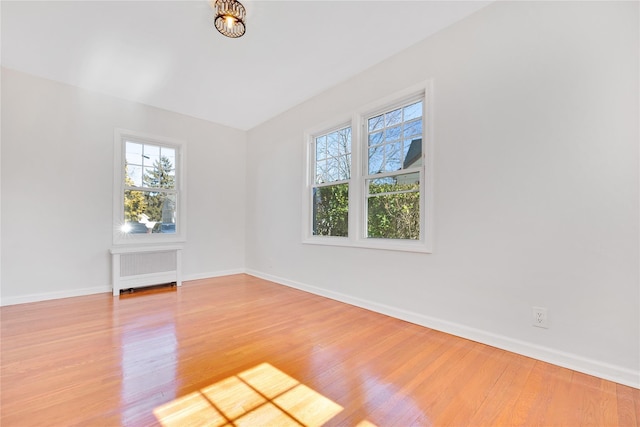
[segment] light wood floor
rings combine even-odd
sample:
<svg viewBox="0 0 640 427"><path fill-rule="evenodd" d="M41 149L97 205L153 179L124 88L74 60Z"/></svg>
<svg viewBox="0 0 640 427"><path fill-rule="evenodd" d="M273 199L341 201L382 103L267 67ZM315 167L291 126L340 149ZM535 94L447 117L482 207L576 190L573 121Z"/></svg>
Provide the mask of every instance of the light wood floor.
<svg viewBox="0 0 640 427"><path fill-rule="evenodd" d="M333 301L244 275L189 282L179 289L144 292L114 298L107 294L1 307L1 423L2 427L38 425L57 426L79 425L86 426L294 425L395 426L517 426L638 426L640 419L640 391Z"/></svg>

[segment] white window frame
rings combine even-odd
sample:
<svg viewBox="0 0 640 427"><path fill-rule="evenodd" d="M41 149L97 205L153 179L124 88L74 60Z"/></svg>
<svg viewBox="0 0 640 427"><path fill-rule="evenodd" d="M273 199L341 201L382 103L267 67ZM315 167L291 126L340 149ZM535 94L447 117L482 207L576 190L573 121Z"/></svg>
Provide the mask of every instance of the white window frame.
<svg viewBox="0 0 640 427"><path fill-rule="evenodd" d="M306 244L340 246L426 253L433 253L433 148L434 144L433 131L433 82L428 80L359 108L348 117L338 117L306 131L304 137L305 143L304 158L303 207L302 242ZM366 182L368 177L367 158L364 154L368 147L366 126L368 118L392 110L396 107L421 98L423 102L422 164L419 168L420 178L420 240L371 238L367 237L367 213ZM312 199L315 170L315 137L344 127L351 122L351 176L348 181L349 187L349 225L347 237L325 236L313 236ZM404 173L400 170L395 175Z"/></svg>
<svg viewBox="0 0 640 427"><path fill-rule="evenodd" d="M353 176L353 129L351 129L352 133L351 138L351 167L349 179L331 182L324 185L316 185L315 180L316 155L315 144L316 138L348 127L352 128L350 120L343 120L340 124L329 127L316 132L308 133L306 137L311 141L308 152L308 160L307 162L310 174L308 182L309 190L306 195L308 199L306 206L308 214L313 216L313 192L314 188L319 188L325 186L344 184L348 184L349 190L349 211L351 211L351 184ZM340 236L327 236L313 235L313 220L311 217L308 224L311 228L309 235L320 241L325 240L330 241L334 239L345 239L348 237ZM352 222L349 214L348 233L351 233Z"/></svg>
<svg viewBox="0 0 640 427"><path fill-rule="evenodd" d="M186 173L185 169L186 161L186 142L181 140L148 134L120 128L114 130L114 174L113 197L113 242L114 246L133 245L159 245L171 243L182 243L186 241ZM131 234L122 232L122 227L124 223L124 208L125 172L124 162L125 156L125 141L139 142L145 144L169 147L176 150L175 170L176 189L176 233Z"/></svg>

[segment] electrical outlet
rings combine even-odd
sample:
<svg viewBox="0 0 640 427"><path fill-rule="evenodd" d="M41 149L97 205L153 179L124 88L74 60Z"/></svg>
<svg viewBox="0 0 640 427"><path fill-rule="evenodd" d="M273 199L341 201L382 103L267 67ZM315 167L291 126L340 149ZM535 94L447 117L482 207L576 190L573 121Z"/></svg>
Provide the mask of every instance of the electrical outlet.
<svg viewBox="0 0 640 427"><path fill-rule="evenodd" d="M545 328L549 328L548 320L548 316L547 309L542 307L532 307L532 325L536 327Z"/></svg>

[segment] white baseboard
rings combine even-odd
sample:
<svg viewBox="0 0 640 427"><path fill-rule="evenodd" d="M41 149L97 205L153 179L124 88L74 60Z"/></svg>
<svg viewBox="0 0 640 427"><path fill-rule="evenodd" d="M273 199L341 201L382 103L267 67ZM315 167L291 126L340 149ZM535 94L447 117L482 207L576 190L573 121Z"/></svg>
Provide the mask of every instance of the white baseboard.
<svg viewBox="0 0 640 427"><path fill-rule="evenodd" d="M538 345L482 330L390 306L286 279L250 269L246 269L247 274L280 284L339 301L380 313L416 324L464 338L563 367L622 384L636 388L640 388L640 372L573 354Z"/></svg>
<svg viewBox="0 0 640 427"><path fill-rule="evenodd" d="M89 295L103 293L112 293L112 286L105 286L103 287L93 287L51 292L40 293L11 297L1 297L0 302L0 306L4 306L42 301L65 298Z"/></svg>
<svg viewBox="0 0 640 427"><path fill-rule="evenodd" d="M182 282L186 281L206 279L211 278L225 276L247 273L244 268L237 268L239 269L234 269L215 272L197 274L185 275L182 278Z"/></svg>
<svg viewBox="0 0 640 427"><path fill-rule="evenodd" d="M94 287L60 291L30 294L12 297L8 297L0 296L0 306L4 306L43 301L50 300L73 297L104 293L112 293L112 285L101 287ZM227 270L223 271L188 275L182 278L183 281L203 279L245 273L245 269L241 269Z"/></svg>

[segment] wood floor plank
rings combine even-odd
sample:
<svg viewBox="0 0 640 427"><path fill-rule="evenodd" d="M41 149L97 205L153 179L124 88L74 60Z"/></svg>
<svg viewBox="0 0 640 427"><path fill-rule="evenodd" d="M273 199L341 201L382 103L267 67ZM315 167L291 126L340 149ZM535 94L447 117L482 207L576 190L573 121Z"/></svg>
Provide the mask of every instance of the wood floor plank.
<svg viewBox="0 0 640 427"><path fill-rule="evenodd" d="M578 403L577 411L582 415L581 425L588 426L593 426L614 425L617 421L617 398L615 388L608 385L603 385L602 380L592 376L576 372L572 379L575 390L575 398Z"/></svg>
<svg viewBox="0 0 640 427"><path fill-rule="evenodd" d="M564 412L551 412L550 409L554 402L558 402L560 410L575 410L577 401L570 393L562 389L563 385L571 381L574 372L560 367L537 361L529 377L527 385L529 385L519 399L518 406L522 405L524 417L521 424L524 425L530 425L534 423L539 423L542 425L552 425L557 423L564 424Z"/></svg>
<svg viewBox="0 0 640 427"><path fill-rule="evenodd" d="M508 354L507 362L505 361L506 366L502 374L489 389L489 395L482 403L476 412L470 419L470 425L487 426L515 425L512 419L516 418L513 413L517 413L521 410L517 405L520 395L522 392L536 361L530 358L513 354Z"/></svg>
<svg viewBox="0 0 640 427"><path fill-rule="evenodd" d="M566 426L639 426L640 391L409 323L246 275L233 276L187 282L180 288L157 289L114 297L106 294L0 307L2 346L0 350L0 423L3 427L54 426L125 426L242 425L411 426L448 425L471 426L561 425Z"/></svg>
<svg viewBox="0 0 640 427"><path fill-rule="evenodd" d="M438 415L435 420L437 425L461 425L467 423L477 412L485 400L491 398L490 392L497 381L500 379L507 367L508 360L512 355L505 352L497 352L491 351L485 358L474 365L474 371L468 373L468 379L456 395L455 399L451 399L443 405L443 409L437 411Z"/></svg>
<svg viewBox="0 0 640 427"><path fill-rule="evenodd" d="M631 426L640 424L640 409L638 395L640 393L636 393L636 397L634 400L634 391L629 387L627 387L616 383L617 412L618 418L618 425L622 426L627 425Z"/></svg>

